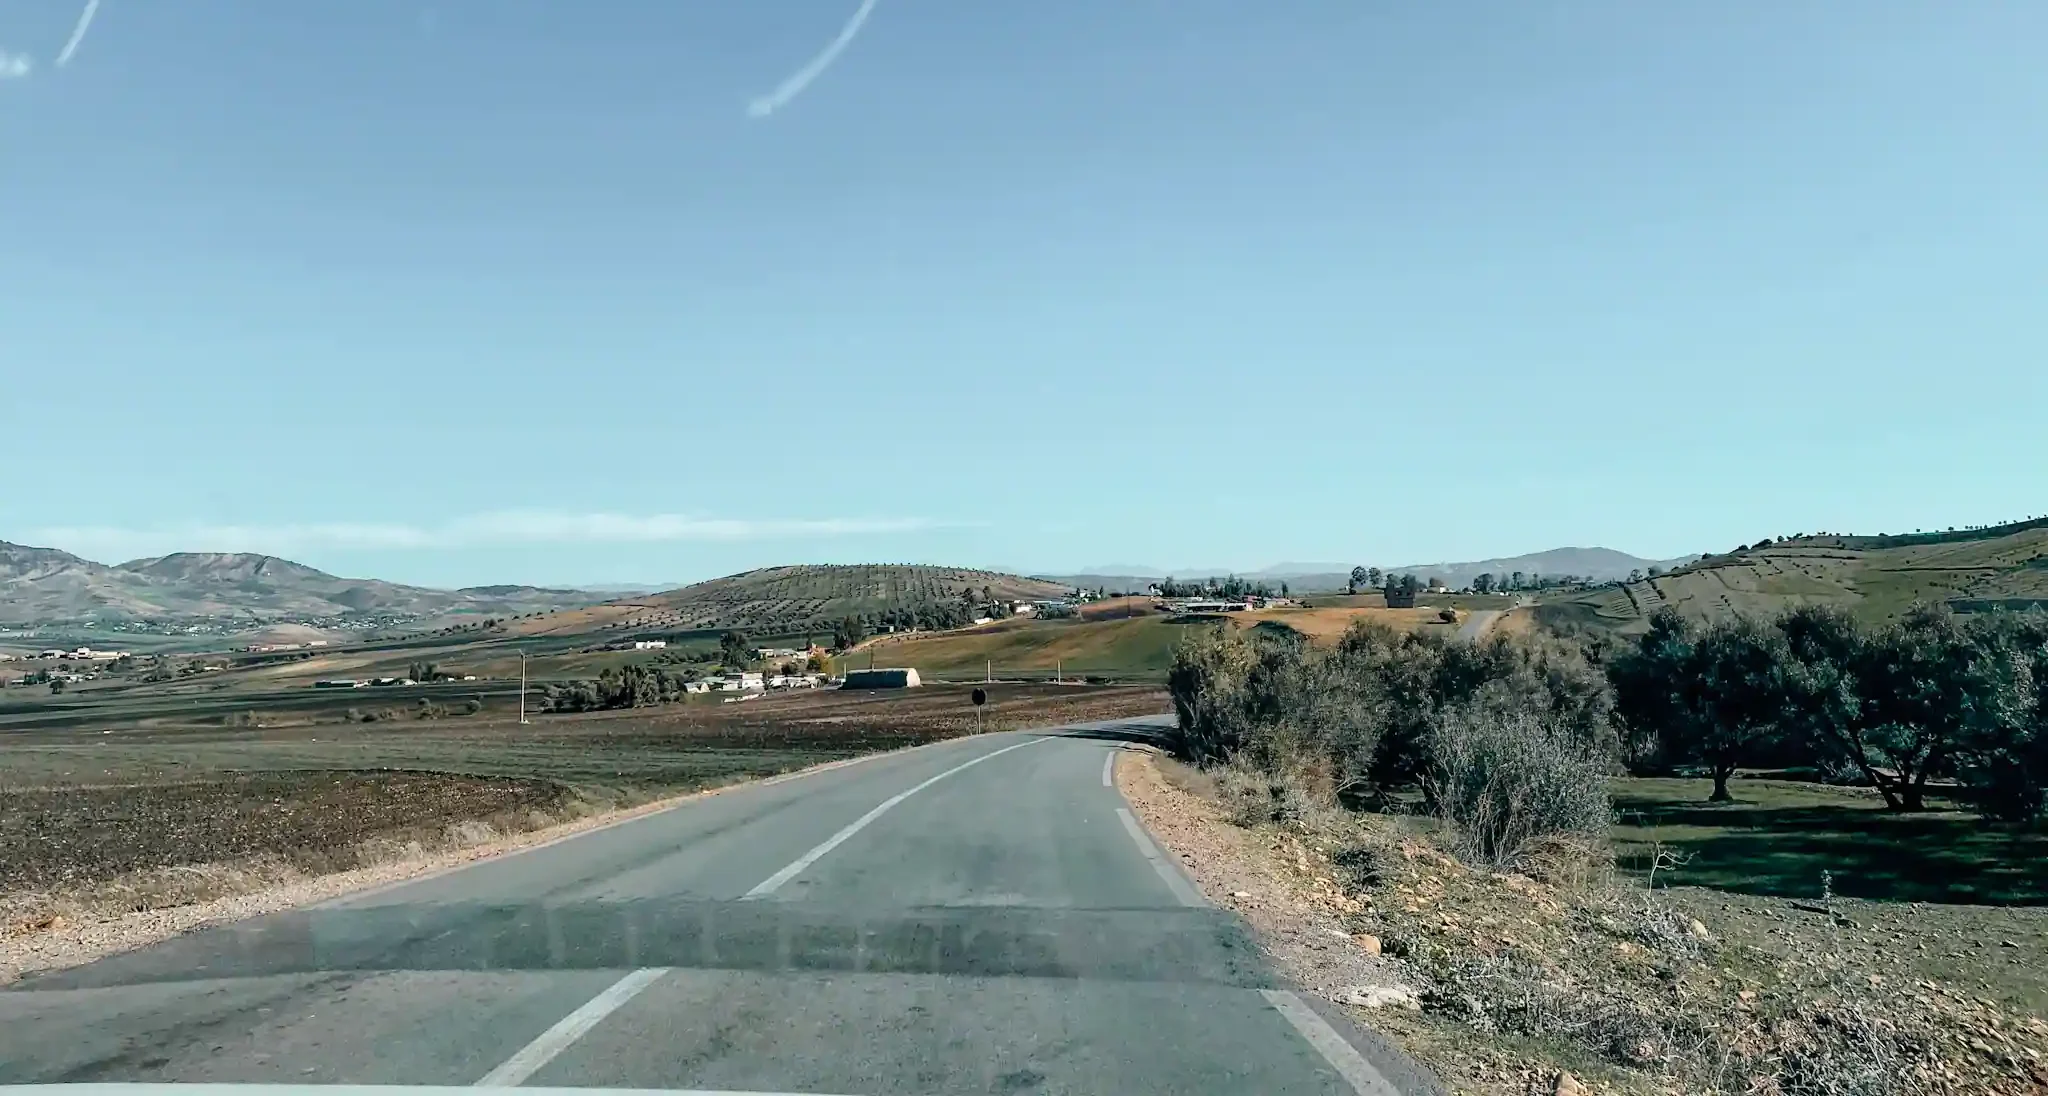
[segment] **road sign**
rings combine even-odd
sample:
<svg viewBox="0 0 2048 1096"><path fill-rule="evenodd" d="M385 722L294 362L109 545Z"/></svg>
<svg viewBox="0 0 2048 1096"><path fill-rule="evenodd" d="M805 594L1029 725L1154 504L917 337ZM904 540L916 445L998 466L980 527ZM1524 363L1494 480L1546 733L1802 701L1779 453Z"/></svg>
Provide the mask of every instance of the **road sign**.
<svg viewBox="0 0 2048 1096"><path fill-rule="evenodd" d="M988 699L987 692L983 689L978 687L973 690L971 698L974 705L978 707L986 704Z"/></svg>

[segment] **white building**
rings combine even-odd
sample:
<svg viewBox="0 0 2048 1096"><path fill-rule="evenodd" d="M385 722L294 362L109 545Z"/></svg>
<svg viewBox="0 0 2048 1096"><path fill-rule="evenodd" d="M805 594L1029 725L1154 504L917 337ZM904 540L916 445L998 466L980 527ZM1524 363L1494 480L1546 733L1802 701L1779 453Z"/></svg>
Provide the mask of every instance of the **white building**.
<svg viewBox="0 0 2048 1096"><path fill-rule="evenodd" d="M726 674L719 685L720 691L729 692L760 691L765 689L764 675L759 672L742 672Z"/></svg>
<svg viewBox="0 0 2048 1096"><path fill-rule="evenodd" d="M633 642L633 650L654 650L665 649L667 645L665 640L637 640Z"/></svg>

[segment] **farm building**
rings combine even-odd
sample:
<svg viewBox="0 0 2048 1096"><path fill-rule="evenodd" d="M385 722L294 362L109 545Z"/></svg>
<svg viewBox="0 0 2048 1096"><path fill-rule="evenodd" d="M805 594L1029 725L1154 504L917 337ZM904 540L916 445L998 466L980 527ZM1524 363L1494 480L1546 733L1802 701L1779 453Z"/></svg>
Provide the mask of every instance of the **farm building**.
<svg viewBox="0 0 2048 1096"><path fill-rule="evenodd" d="M922 683L915 668L882 668L850 671L844 677L841 689L879 689L919 687Z"/></svg>

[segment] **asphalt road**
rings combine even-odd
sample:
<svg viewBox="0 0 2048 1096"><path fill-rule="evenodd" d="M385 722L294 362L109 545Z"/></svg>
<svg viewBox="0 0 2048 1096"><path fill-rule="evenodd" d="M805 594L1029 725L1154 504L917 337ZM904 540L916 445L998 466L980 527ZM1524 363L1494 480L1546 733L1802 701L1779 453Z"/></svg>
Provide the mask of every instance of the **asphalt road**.
<svg viewBox="0 0 2048 1096"><path fill-rule="evenodd" d="M29 978L0 994L0 1083L157 1082L554 1086L803 1093L1416 1093L1435 1089L1373 1035L1276 981L1235 916L1209 906L1141 830L1109 782L1107 765L1134 726L1106 724L950 741L736 790L547 846L319 908L236 923L72 970Z"/></svg>

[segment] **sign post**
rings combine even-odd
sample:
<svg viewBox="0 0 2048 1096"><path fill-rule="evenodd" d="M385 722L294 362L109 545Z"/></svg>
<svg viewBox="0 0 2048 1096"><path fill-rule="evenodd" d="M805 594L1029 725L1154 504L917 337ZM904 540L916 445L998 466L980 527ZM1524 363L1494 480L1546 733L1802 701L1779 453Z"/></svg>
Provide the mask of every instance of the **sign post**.
<svg viewBox="0 0 2048 1096"><path fill-rule="evenodd" d="M983 729L982 707L986 705L988 697L985 689L978 687L972 690L971 699L977 717L977 734L981 733Z"/></svg>

